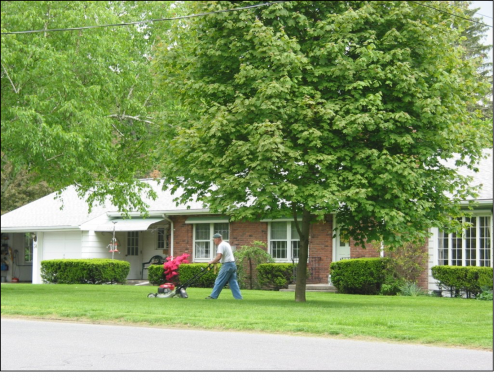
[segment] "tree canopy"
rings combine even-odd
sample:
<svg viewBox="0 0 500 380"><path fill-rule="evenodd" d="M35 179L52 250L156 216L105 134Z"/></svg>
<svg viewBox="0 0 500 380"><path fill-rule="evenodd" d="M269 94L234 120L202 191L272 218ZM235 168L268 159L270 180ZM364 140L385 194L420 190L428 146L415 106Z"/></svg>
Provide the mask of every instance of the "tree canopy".
<svg viewBox="0 0 500 380"><path fill-rule="evenodd" d="M137 180L155 168L157 158L156 143L168 135L168 129L160 127L166 115L176 112L175 104L169 100L168 92L158 91L149 72L155 39L168 31L169 23L146 23L137 25L68 31L49 31L55 29L108 24L155 19L171 15L176 9L170 7L173 2L128 1L102 2L2 1L2 32L46 30L40 33L18 34L2 34L1 80L2 90L2 187L12 182L19 173L28 172L33 180L43 180L56 190L74 183L82 196L89 196L88 202L103 201L109 194L120 209L140 208L142 202L137 192L146 185ZM4 181L4 174L11 177L9 181Z"/></svg>
<svg viewBox="0 0 500 380"><path fill-rule="evenodd" d="M165 157L161 170L167 184L185 190L180 201L197 197L205 201L213 212L228 214L237 219L279 216L292 213L303 217L302 226L297 225L301 241L300 272L305 284L309 219L335 213L341 235L352 237L358 244L379 239L390 245L425 236L430 227L450 227L450 217L460 214L460 201L473 193L466 180L442 162L458 154L457 166L475 167L488 140L488 124L482 120L481 110L468 111L488 90L488 84L477 74L483 58L466 59L466 50L461 44L461 35L470 23L449 13L463 15L463 8L446 3L439 3L440 12L411 2L323 1L289 1L244 11L216 13L179 24L171 37L159 46L154 67L165 88L178 95L189 111L190 121L178 126L177 135L165 145ZM252 2L218 2L191 2L191 13L208 12L247 5ZM298 301L306 298L295 293Z"/></svg>

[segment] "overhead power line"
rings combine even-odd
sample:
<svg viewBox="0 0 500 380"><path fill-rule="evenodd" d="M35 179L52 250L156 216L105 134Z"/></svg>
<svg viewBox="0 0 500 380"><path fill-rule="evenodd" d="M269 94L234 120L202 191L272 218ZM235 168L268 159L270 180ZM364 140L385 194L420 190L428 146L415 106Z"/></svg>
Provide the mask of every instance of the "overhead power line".
<svg viewBox="0 0 500 380"><path fill-rule="evenodd" d="M451 13L435 7L433 7L429 5L421 3L421 2L420 2L415 1L411 2L421 6L427 7L452 16L467 20L468 21L483 25L487 26L488 27L493 27L493 26L486 24L482 22L478 21L458 15Z"/></svg>
<svg viewBox="0 0 500 380"><path fill-rule="evenodd" d="M486 15L478 13L476 14L478 15L492 19L493 19L493 17Z"/></svg>
<svg viewBox="0 0 500 380"><path fill-rule="evenodd" d="M132 25L145 24L150 22L171 21L206 16L211 14L238 11L272 5L278 3L287 2L285 1L274 1L270 2L243 7L222 10L177 17L153 19L123 23L98 25L79 27L32 30L9 32L1 32L2 35L25 34L53 32L83 30L110 27L116 27ZM475 20L444 11L438 8L414 1L415 4L433 9L446 14L464 19L476 23L484 25L491 28L492 26Z"/></svg>
<svg viewBox="0 0 500 380"><path fill-rule="evenodd" d="M45 29L37 30L20 31L12 32L1 32L2 35L22 34L39 33L66 31L70 31L90 29L110 27L115 27L132 25L145 24L151 22L169 21L185 19L205 16L213 14L228 12L238 11L272 5L278 3L285 2L283 1L273 1L270 2L254 5L230 9L209 12L203 13L184 16L166 18L154 19L122 23L112 24L97 25L80 27L66 28Z"/></svg>

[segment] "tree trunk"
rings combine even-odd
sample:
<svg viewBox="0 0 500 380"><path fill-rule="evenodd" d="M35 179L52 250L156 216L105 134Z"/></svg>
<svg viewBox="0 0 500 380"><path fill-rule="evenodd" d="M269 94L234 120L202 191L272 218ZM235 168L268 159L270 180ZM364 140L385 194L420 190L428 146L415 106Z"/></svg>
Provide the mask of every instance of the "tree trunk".
<svg viewBox="0 0 500 380"><path fill-rule="evenodd" d="M296 279L295 302L306 302L306 291L307 269L309 239L309 235L311 218L311 213L307 210L303 210L302 220L300 228L297 220L296 209L294 213L295 225L300 236L299 259L296 274Z"/></svg>

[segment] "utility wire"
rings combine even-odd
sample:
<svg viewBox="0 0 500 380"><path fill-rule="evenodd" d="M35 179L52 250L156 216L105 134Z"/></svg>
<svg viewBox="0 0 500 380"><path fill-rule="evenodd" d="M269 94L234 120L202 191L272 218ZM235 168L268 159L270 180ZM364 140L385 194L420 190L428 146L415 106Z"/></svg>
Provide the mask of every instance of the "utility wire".
<svg viewBox="0 0 500 380"><path fill-rule="evenodd" d="M25 34L39 33L43 32L68 31L91 29L109 27L114 27L131 25L144 24L150 22L171 21L206 16L212 14L244 10L265 6L269 6L277 3L286 2L284 1L274 1L255 5L230 9L221 10L198 14L183 16L168 18L153 19L147 20L124 23L98 25L82 27L48 29L34 30L10 32L1 32L2 35ZM415 4L426 7L431 8L440 12L448 14L452 16L457 17L476 23L484 25L488 27L494 27L472 19L467 18L451 13L442 10L419 2L414 1Z"/></svg>
<svg viewBox="0 0 500 380"><path fill-rule="evenodd" d="M493 19L493 17L486 15L478 13L475 13L478 15L492 19Z"/></svg>
<svg viewBox="0 0 500 380"><path fill-rule="evenodd" d="M443 13L456 17L464 19L469 21L472 22L487 26L488 27L493 27L493 26L483 23L479 21L461 16L448 12L444 11L441 9L424 4L420 2L414 1L412 2L415 3L415 4L426 7L431 8L440 12Z"/></svg>
<svg viewBox="0 0 500 380"><path fill-rule="evenodd" d="M143 24L151 22L168 21L186 19L190 18L206 16L212 14L237 11L260 7L265 6L269 6L278 3L285 2L283 1L274 1L255 5L230 9L221 10L198 14L183 16L167 18L154 19L114 24L109 24L89 26L82 27L66 28L49 29L33 30L24 31L8 32L1 32L2 35L22 34L39 33L44 32L67 31L81 30L90 29L110 27L114 27L132 25Z"/></svg>

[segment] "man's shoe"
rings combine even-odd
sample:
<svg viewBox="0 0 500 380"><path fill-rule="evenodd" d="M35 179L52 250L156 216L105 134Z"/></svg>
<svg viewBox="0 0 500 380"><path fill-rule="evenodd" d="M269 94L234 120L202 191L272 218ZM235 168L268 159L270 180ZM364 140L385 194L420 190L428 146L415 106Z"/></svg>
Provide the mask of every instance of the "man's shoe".
<svg viewBox="0 0 500 380"><path fill-rule="evenodd" d="M210 296L209 296L204 299L216 299L214 298L213 298Z"/></svg>

